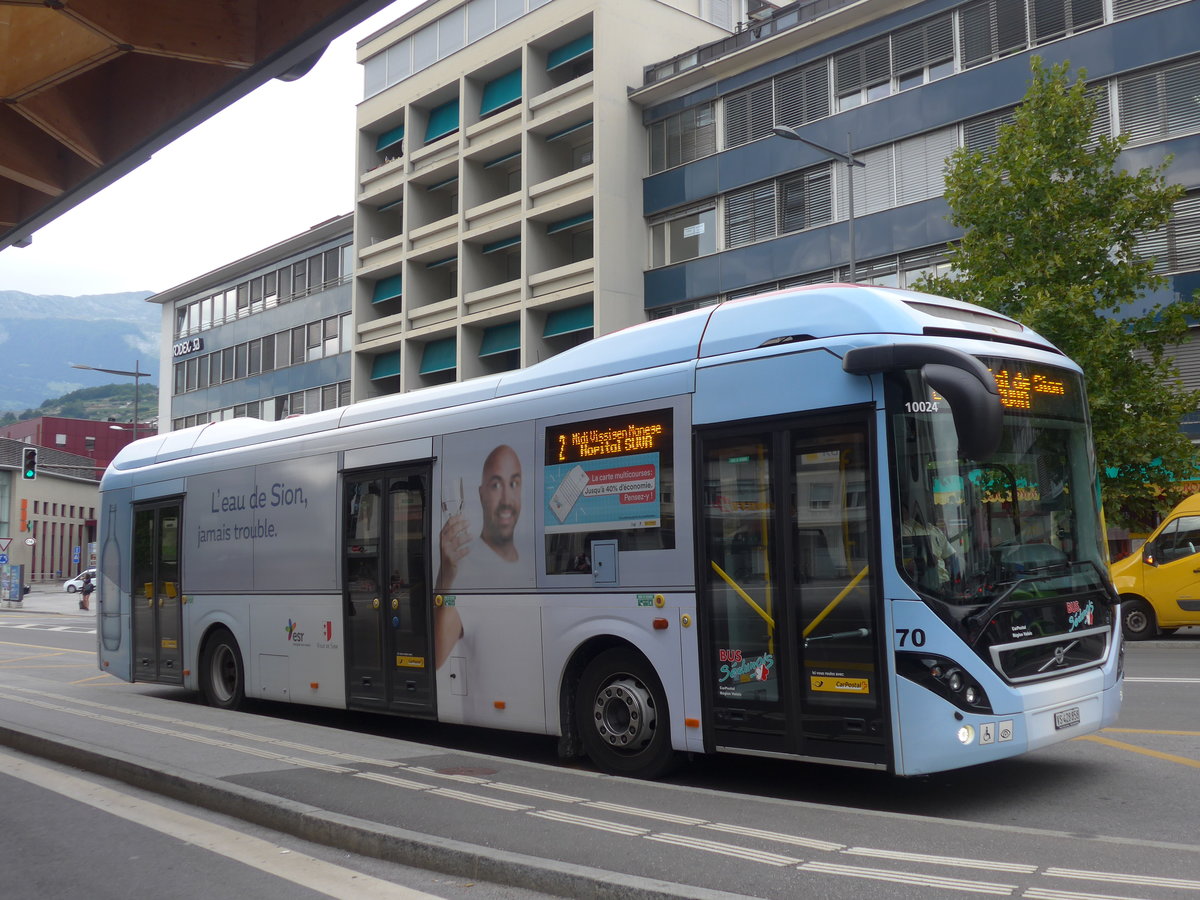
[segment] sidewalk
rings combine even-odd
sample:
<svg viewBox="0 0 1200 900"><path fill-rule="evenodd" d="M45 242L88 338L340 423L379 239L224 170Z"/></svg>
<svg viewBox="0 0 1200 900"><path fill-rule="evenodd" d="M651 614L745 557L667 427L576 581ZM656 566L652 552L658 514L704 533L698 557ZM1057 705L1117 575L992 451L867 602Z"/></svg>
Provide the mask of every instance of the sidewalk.
<svg viewBox="0 0 1200 900"><path fill-rule="evenodd" d="M61 589L61 582L30 585L30 589L21 602L9 601L0 601L0 611L24 611L45 614L57 614L84 617L94 616L98 605L95 594L92 594L91 611L79 610L80 592L68 593Z"/></svg>

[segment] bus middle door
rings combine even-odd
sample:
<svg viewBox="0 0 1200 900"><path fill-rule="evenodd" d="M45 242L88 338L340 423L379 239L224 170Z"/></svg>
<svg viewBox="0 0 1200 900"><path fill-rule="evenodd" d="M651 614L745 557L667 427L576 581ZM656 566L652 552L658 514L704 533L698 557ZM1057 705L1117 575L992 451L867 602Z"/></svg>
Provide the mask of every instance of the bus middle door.
<svg viewBox="0 0 1200 900"><path fill-rule="evenodd" d="M348 707L432 717L436 714L430 616L430 551L429 468L425 466L348 476L345 483L344 586L347 646L346 655Z"/></svg>

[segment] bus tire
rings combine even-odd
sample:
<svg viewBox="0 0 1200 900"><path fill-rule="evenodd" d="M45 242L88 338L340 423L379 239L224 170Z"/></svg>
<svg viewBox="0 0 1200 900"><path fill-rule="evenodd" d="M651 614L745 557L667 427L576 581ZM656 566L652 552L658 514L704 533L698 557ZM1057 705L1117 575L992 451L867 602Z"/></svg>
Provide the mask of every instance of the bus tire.
<svg viewBox="0 0 1200 900"><path fill-rule="evenodd" d="M1125 639L1131 641L1145 640L1156 636L1157 632L1156 616L1152 608L1144 599L1135 597L1123 597L1121 604L1121 614L1122 628Z"/></svg>
<svg viewBox="0 0 1200 900"><path fill-rule="evenodd" d="M615 647L602 652L587 665L580 679L576 696L576 714L580 735L586 754L598 768L610 774L651 779L665 775L678 764L678 756L671 746L670 721L665 693L657 676L644 657L629 648Z"/></svg>
<svg viewBox="0 0 1200 900"><path fill-rule="evenodd" d="M202 656L200 672L200 686L202 697L207 705L218 708L232 710L240 709L245 701L245 671L239 646L233 635L223 628L215 632L206 643Z"/></svg>

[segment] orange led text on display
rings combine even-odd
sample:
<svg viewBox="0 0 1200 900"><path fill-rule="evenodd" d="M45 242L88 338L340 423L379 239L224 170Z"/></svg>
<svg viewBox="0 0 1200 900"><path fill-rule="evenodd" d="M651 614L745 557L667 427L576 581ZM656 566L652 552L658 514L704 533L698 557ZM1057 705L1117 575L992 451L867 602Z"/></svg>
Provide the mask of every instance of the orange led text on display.
<svg viewBox="0 0 1200 900"><path fill-rule="evenodd" d="M1011 372L1005 368L993 372L999 392L1002 406L1008 409L1032 410L1038 396L1064 397L1066 393L1066 385L1064 381L1049 378L1041 373L1028 374L1021 372Z"/></svg>

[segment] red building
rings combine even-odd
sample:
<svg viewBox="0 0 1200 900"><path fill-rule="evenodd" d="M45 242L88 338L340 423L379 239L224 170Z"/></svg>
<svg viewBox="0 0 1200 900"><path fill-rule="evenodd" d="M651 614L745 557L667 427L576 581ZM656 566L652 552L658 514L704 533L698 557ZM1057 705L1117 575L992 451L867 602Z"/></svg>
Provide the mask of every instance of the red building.
<svg viewBox="0 0 1200 900"><path fill-rule="evenodd" d="M0 436L22 441L41 447L52 448L95 459L98 478L122 447L130 443L134 436L132 423L45 416L21 421L0 427ZM137 433L138 438L157 434L156 426L138 422Z"/></svg>

